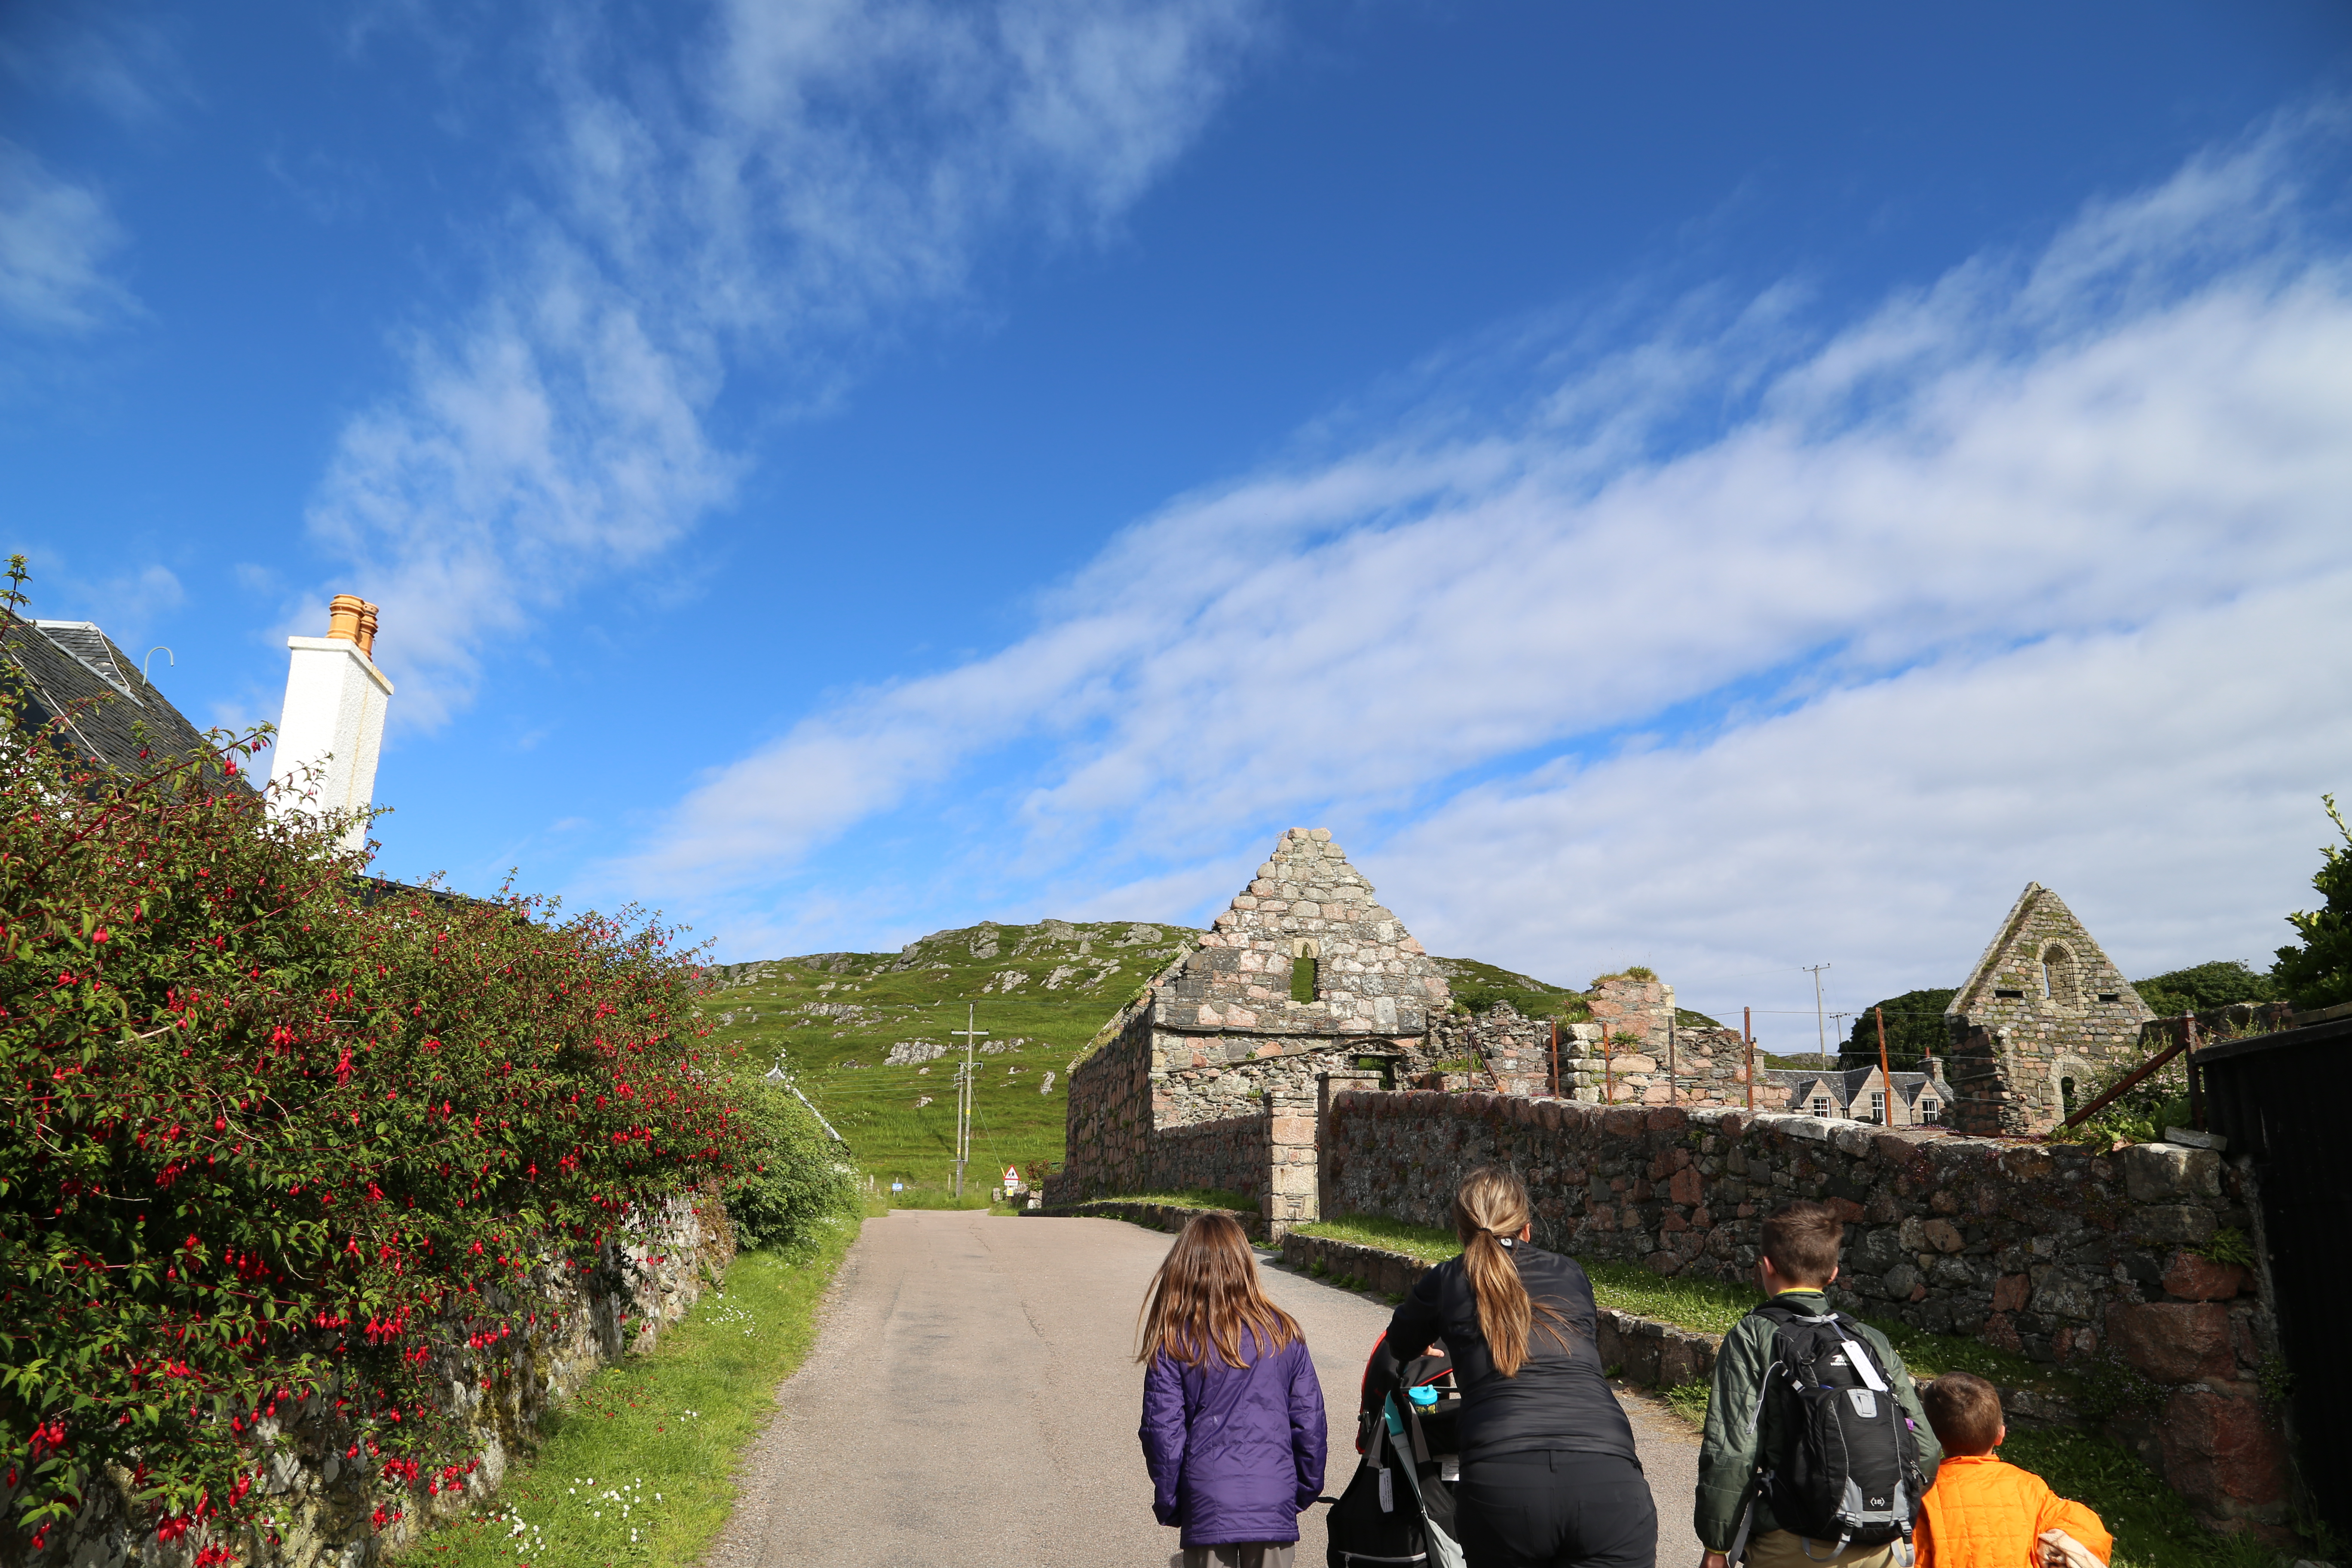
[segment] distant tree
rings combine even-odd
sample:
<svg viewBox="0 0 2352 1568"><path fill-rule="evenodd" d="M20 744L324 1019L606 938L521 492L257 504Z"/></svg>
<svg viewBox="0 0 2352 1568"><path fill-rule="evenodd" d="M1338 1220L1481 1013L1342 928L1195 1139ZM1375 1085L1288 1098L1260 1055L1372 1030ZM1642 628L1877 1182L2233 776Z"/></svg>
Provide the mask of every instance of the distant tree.
<svg viewBox="0 0 2352 1568"><path fill-rule="evenodd" d="M2131 983L2154 1015L2162 1017L2221 1007L2240 1002L2261 1003L2276 1000L2279 988L2270 977L2254 972L2243 961L2229 960L2200 963Z"/></svg>
<svg viewBox="0 0 2352 1568"><path fill-rule="evenodd" d="M1887 998L1860 1013L1841 1054L1842 1067L1876 1066L1880 1057L1875 1010L1883 1010L1886 1034L1886 1056L1892 1070L1917 1071L1924 1054L1946 1055L1947 1036L1942 1014L1958 992L1948 987L1913 990Z"/></svg>
<svg viewBox="0 0 2352 1568"><path fill-rule="evenodd" d="M2330 794L2323 796L2323 805L2346 844L2323 847L2323 865L2313 878L2313 887L2323 896L2321 909L2285 916L2302 938L2298 944L2278 949L2271 977L2297 1008L2309 1009L2352 1002L2352 835Z"/></svg>

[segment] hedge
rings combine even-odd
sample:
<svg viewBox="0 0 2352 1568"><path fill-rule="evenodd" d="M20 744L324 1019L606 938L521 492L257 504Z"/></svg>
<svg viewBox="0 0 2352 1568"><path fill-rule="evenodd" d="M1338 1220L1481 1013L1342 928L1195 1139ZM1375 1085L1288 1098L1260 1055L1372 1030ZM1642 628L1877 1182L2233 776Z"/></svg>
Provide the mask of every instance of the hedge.
<svg viewBox="0 0 2352 1568"><path fill-rule="evenodd" d="M452 1375L498 1377L472 1358L517 1327L487 1308L484 1290L539 1269L579 1276L612 1263L611 1243L670 1199L763 1173L759 1134L730 1102L734 1079L700 1054L692 972L659 927L591 914L570 919L529 898L477 901L364 882L362 856L336 851L329 826L272 815L238 776L267 732L117 777L77 761L63 726L28 731L13 692L0 689L0 1561L36 1554L110 1474L161 1542L183 1541L199 1564L232 1563L267 1524L258 1481L295 1421L331 1423L391 1494L461 1485L476 1458L450 1405Z"/></svg>

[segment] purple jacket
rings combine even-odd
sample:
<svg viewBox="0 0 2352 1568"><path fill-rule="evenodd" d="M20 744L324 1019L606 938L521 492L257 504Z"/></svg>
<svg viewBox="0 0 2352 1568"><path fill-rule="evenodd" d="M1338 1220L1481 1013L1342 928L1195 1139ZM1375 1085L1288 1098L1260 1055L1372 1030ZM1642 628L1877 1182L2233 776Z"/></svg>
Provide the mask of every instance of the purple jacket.
<svg viewBox="0 0 2352 1568"><path fill-rule="evenodd" d="M1303 1338L1269 1355L1255 1353L1253 1365L1233 1369L1213 1355L1205 1365L1183 1367L1163 1354L1155 1356L1146 1373L1139 1435L1155 1489L1154 1512L1162 1525L1181 1525L1185 1548L1234 1542L1291 1542L1298 1540L1297 1515L1321 1494L1328 1443L1321 1388ZM1242 1354L1253 1355L1260 1346L1245 1337Z"/></svg>

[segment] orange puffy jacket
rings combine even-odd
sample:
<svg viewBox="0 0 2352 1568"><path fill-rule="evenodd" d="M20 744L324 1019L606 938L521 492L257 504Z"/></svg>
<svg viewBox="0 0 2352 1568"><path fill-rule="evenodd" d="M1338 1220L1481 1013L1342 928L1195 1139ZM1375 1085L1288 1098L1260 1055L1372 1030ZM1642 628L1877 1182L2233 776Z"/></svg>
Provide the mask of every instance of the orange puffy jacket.
<svg viewBox="0 0 2352 1568"><path fill-rule="evenodd" d="M2112 1558L2113 1539L2092 1510L2057 1496L2038 1476L1990 1455L1945 1457L1925 1498L1915 1538L1918 1568L2037 1568L2041 1559L2038 1537L2043 1531L2063 1531L2105 1562Z"/></svg>

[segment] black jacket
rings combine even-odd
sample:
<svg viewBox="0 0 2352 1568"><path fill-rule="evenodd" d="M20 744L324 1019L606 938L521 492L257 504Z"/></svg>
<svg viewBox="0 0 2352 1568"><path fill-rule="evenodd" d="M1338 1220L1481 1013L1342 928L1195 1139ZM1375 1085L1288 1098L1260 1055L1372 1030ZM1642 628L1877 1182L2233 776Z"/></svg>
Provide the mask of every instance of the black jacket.
<svg viewBox="0 0 2352 1568"><path fill-rule="evenodd" d="M1637 1457L1629 1421L1605 1381L1595 1338L1597 1310L1589 1280L1575 1260L1519 1243L1510 1249L1536 1308L1527 1359L1512 1378L1497 1373L1478 1322L1475 1295L1459 1256L1426 1271L1392 1317L1384 1342L1382 1370L1392 1382L1398 1364L1423 1352L1433 1339L1444 1338L1465 1400L1459 1430L1463 1463L1525 1451L1557 1450ZM1559 1315L1556 1321L1543 1315L1545 1305Z"/></svg>

